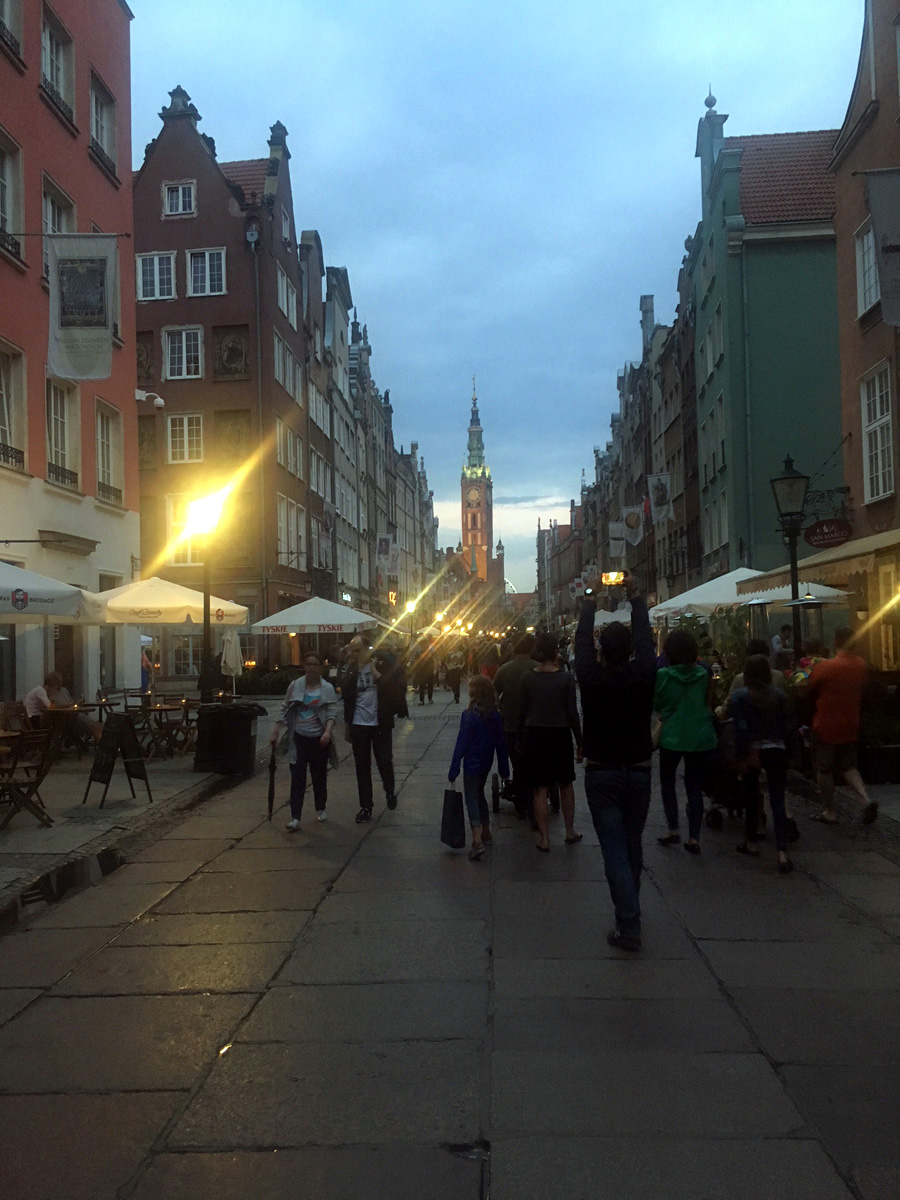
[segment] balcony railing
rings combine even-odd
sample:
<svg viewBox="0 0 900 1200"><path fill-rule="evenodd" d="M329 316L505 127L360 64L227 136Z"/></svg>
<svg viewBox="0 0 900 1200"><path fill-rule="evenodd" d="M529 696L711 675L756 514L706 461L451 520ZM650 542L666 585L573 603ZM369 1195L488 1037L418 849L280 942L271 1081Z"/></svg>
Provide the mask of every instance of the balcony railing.
<svg viewBox="0 0 900 1200"><path fill-rule="evenodd" d="M17 57L21 58L21 49L19 41L4 22L0 19L0 39Z"/></svg>
<svg viewBox="0 0 900 1200"><path fill-rule="evenodd" d="M114 504L121 505L123 495L122 490L98 480L97 487L97 495L101 499Z"/></svg>
<svg viewBox="0 0 900 1200"><path fill-rule="evenodd" d="M23 451L4 443L0 443L0 463L20 470L24 470L25 464L25 456Z"/></svg>
<svg viewBox="0 0 900 1200"><path fill-rule="evenodd" d="M21 244L17 239L4 230L0 230L0 246L15 257L21 260Z"/></svg>
<svg viewBox="0 0 900 1200"><path fill-rule="evenodd" d="M91 137L90 144L90 150L92 154L106 170L111 176L116 176L116 164L99 142L93 137Z"/></svg>
<svg viewBox="0 0 900 1200"><path fill-rule="evenodd" d="M74 124L74 112L72 108L55 86L51 82L45 75L42 77L41 86L48 97L54 105L66 119L69 123Z"/></svg>
<svg viewBox="0 0 900 1200"><path fill-rule="evenodd" d="M78 490L79 482L79 477L77 472L71 471L58 465L52 461L48 461L47 468L47 479L60 485L74 490Z"/></svg>

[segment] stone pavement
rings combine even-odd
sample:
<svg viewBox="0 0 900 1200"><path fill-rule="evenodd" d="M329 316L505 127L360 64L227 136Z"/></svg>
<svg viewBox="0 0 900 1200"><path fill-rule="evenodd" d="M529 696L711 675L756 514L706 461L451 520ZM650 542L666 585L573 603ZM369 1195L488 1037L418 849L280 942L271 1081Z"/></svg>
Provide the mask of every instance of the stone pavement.
<svg viewBox="0 0 900 1200"><path fill-rule="evenodd" d="M531 834L508 813L497 820L496 844L481 865L443 850L437 839L441 800L458 714L442 694L394 734L401 803L369 825L356 826L351 764L330 776L329 820L289 836L282 811L266 822L264 774L205 804L97 885L71 897L0 940L0 1196L33 1200L246 1200L694 1200L895 1200L900 1193L900 1021L900 855L859 828L841 835L804 819L793 877L778 877L771 845L760 863L736 857L737 824L705 837L700 859L655 845L663 821L656 800L648 829L644 951L628 958L606 946L610 907L599 853L578 783L582 844L564 848L557 818L551 855L536 854Z"/></svg>
<svg viewBox="0 0 900 1200"><path fill-rule="evenodd" d="M27 812L17 814L6 829L0 830L0 915L9 907L7 918L16 918L20 898L35 880L49 876L56 887L63 887L62 869L66 868L65 881L95 882L102 874L96 857L105 849L128 843L135 834L157 827L175 813L208 794L228 788L231 780L211 773L193 772L193 754L164 759L150 758L146 764L153 803L148 802L146 786L139 780L134 781L135 794L132 798L121 760L117 763L104 806L100 808L104 785L93 783L83 804L93 758L92 754L78 757L68 751L58 759L40 791L54 825L45 829ZM280 710L281 698L264 698L262 704L268 715L258 719L257 747L264 752L269 731Z"/></svg>

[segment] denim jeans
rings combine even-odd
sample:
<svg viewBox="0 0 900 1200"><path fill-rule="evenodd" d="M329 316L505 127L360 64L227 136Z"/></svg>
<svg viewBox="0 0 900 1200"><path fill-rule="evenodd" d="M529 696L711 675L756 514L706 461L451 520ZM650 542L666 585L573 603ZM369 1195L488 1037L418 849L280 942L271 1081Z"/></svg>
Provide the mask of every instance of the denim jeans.
<svg viewBox="0 0 900 1200"><path fill-rule="evenodd" d="M766 771L776 846L777 851L787 852L787 819L785 805L785 798L787 771L787 753L784 749L770 748L760 750L758 754L760 767ZM742 781L745 809L745 839L754 843L758 836L760 769L746 770Z"/></svg>
<svg viewBox="0 0 900 1200"><path fill-rule="evenodd" d="M484 831L488 831L490 823L489 812L484 790L487 778L487 773L474 775L463 773L463 788L465 802L471 826L481 825Z"/></svg>
<svg viewBox="0 0 900 1200"><path fill-rule="evenodd" d="M322 747L317 737L306 737L295 733L296 762L290 765L291 782L290 797L291 818L297 820L301 818L307 779L307 767L311 776L314 794L315 807L317 811L325 811L327 796L327 772L329 752L328 746Z"/></svg>
<svg viewBox="0 0 900 1200"><path fill-rule="evenodd" d="M651 784L650 769L625 767L608 769L588 767L585 772L585 790L592 818L601 846L607 880L615 911L616 926L622 934L637 936L640 932L640 878L643 864L641 839L649 808Z"/></svg>
<svg viewBox="0 0 900 1200"><path fill-rule="evenodd" d="M684 759L684 779L688 805L688 837L695 841L699 840L704 810L703 789L702 791L703 775L709 752L703 751L682 752L661 747L659 753L660 782L664 809L669 831L679 830L679 819L676 789L676 772L680 759Z"/></svg>
<svg viewBox="0 0 900 1200"><path fill-rule="evenodd" d="M392 734L390 729L373 726L351 725L351 742L354 758L360 808L371 811L373 807L373 793L371 763L373 752L386 796L393 796L395 784L392 754Z"/></svg>

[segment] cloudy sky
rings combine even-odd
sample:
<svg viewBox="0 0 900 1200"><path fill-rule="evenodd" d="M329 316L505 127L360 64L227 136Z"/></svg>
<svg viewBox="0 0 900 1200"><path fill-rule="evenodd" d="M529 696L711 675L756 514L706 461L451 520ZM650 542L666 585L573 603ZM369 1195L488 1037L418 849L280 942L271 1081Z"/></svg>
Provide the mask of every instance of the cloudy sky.
<svg viewBox="0 0 900 1200"><path fill-rule="evenodd" d="M465 450L473 371L495 486L495 530L507 545L507 576L519 591L534 587L534 535L538 517L564 520L596 444L606 443L618 369L640 355L639 295L653 293L658 320L671 321L684 238L699 221L699 172L694 157L696 126L710 82L730 135L839 127L856 70L864 0L522 0L264 0L130 0L132 8L134 164L159 128L158 112L176 83L192 94L222 160L264 156L269 125L279 118L288 128L297 223L321 233L327 263L347 267L360 319L368 324L376 381L391 390L397 442L418 440L435 494L443 546L459 538L459 473Z"/></svg>

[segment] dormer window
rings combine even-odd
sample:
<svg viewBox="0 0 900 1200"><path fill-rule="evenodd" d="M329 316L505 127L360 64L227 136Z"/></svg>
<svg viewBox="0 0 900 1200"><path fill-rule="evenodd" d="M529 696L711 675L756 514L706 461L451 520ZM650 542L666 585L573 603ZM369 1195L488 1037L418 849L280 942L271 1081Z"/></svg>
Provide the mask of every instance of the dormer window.
<svg viewBox="0 0 900 1200"><path fill-rule="evenodd" d="M195 197L196 185L195 181L179 181L163 183L163 216L169 216L195 215L196 210Z"/></svg>

